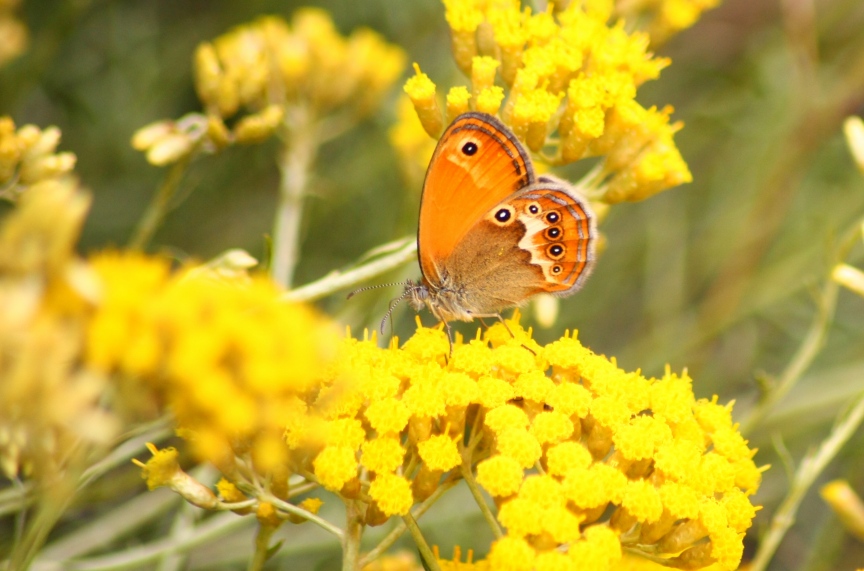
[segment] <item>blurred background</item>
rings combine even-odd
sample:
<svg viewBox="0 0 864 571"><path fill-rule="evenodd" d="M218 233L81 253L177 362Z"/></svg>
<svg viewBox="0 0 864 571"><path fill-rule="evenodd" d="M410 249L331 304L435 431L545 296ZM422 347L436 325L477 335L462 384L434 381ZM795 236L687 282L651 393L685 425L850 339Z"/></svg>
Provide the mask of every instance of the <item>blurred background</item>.
<svg viewBox="0 0 864 571"><path fill-rule="evenodd" d="M735 417L744 421L761 394L788 367L819 312L820 291L837 259L838 246L864 216L864 178L854 165L842 136L843 118L864 112L864 4L858 0L728 0L657 50L673 60L658 80L642 86L638 100L645 106L671 104L685 127L675 138L695 181L639 203L617 205L600 227L608 243L585 290L562 302L555 327L534 330L538 341L549 342L572 328L593 351L616 357L623 368L661 376L666 363L693 376L696 396L735 402ZM135 130L150 122L199 110L190 64L196 45L266 13L289 17L299 6L316 5L329 11L343 35L365 25L402 47L440 87L465 83L450 57L448 32L439 0L226 1L24 1L15 13L30 31L29 47L23 55L0 68L0 115L11 115L17 124L57 125L64 135L59 149L77 154L77 172L95 199L80 245L82 252L124 246L165 173L128 144ZM420 188L404 176L388 139L402 82L377 113L322 148L308 199L295 282L298 286L355 263L366 250L415 232ZM244 248L259 260L265 258L277 193L276 142L237 148L196 161L183 182L181 196L149 247L176 257L206 260L230 248ZM794 390L746 435L759 450L756 464L772 464L755 502L764 505L748 538L749 554L789 486L786 457L794 463L828 434L834 419L864 387L864 299L842 290L823 348ZM844 530L813 488L770 569L855 569L864 565L864 547ZM399 287L377 290L346 302L344 292L320 301L321 309L356 330L376 327ZM299 527L281 555L323 570L338 561L338 545ZM237 538L201 549L190 563L192 568L243 568L251 550L250 535L238 532ZM819 482L842 476L860 493L864 492L864 434L858 433ZM447 555L454 544L471 545L471 536L455 537L447 523L460 516L459 501L441 504L429 517L430 537ZM394 313L395 334L404 339L414 330L414 312L403 306ZM139 490L138 472L132 468L114 484L127 495ZM420 277L414 262L377 280L381 283ZM89 511L79 506L65 526L88 520ZM849 263L864 259L859 240ZM458 328L472 335L474 324ZM523 322L533 324L530 308ZM147 538L130 537L129 546Z"/></svg>

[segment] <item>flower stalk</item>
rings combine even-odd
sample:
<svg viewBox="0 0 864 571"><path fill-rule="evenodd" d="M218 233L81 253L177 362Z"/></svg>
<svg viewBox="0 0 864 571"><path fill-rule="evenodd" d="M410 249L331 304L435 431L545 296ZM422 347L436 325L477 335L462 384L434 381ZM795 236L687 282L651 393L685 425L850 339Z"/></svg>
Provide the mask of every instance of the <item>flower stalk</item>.
<svg viewBox="0 0 864 571"><path fill-rule="evenodd" d="M310 110L304 106L298 106L291 109L287 114L281 130L283 146L278 155L278 164L280 175L279 194L274 225L273 246L270 271L272 279L285 287L291 287L299 253L299 245L304 201L308 186L311 170L316 157L319 143L316 124Z"/></svg>
<svg viewBox="0 0 864 571"><path fill-rule="evenodd" d="M809 454L805 457L796 471L788 493L774 514L768 531L761 541L757 552L750 566L751 571L764 571L767 567L785 535L795 522L798 509L803 499L819 476L858 429L864 420L864 395L861 395L848 412L840 418L829 436L820 444L819 448Z"/></svg>

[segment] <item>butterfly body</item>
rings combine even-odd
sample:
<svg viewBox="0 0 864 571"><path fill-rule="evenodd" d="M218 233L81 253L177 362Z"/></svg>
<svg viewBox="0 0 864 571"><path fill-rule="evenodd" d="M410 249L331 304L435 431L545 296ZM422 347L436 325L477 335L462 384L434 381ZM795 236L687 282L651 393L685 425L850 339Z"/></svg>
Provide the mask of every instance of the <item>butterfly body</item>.
<svg viewBox="0 0 864 571"><path fill-rule="evenodd" d="M568 183L549 176L536 177L528 153L512 133L495 117L479 113L466 113L456 118L441 138L428 168L421 201L418 241L419 261L423 277L420 283L408 282L406 293L416 310L426 306L441 321L470 321L477 317L498 316L502 310L521 304L536 294L547 292L564 296L574 292L584 283L593 263L595 230L592 212Z"/></svg>

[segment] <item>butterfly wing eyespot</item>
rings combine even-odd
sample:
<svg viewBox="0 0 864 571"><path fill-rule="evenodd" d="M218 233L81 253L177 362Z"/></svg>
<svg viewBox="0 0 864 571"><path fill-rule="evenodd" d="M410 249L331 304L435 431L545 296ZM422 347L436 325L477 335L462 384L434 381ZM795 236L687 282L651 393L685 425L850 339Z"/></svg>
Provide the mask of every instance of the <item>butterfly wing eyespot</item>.
<svg viewBox="0 0 864 571"><path fill-rule="evenodd" d="M555 179L544 177L545 180L520 191L500 206L513 206L519 214L518 219L525 227L525 233L519 243L520 248L528 251L531 255L531 263L540 266L545 280L537 289L563 296L573 293L583 285L593 266L596 235L593 213L584 200L579 197L569 184ZM531 206L536 206L540 212L533 212Z"/></svg>
<svg viewBox="0 0 864 571"><path fill-rule="evenodd" d="M536 182L536 178L529 154L508 128L495 117L487 114L471 112L458 116L441 137L428 167L421 198L418 237L419 260L424 277L433 285L440 284L442 266L468 232L496 206L513 193ZM511 211L510 223L516 219L516 211ZM497 220L496 224L507 224L506 220Z"/></svg>

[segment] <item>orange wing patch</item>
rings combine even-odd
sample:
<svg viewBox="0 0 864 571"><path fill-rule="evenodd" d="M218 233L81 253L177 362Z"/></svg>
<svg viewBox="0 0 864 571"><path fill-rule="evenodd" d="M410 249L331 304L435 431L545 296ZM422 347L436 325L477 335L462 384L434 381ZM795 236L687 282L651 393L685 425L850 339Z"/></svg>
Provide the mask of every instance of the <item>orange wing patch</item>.
<svg viewBox="0 0 864 571"><path fill-rule="evenodd" d="M427 171L421 201L418 235L419 259L424 277L434 285L440 282L438 264L447 258L466 234L490 209L515 192L535 182L535 176L529 155L522 145L499 120L490 115L478 113L466 113L455 119L440 139Z"/></svg>

